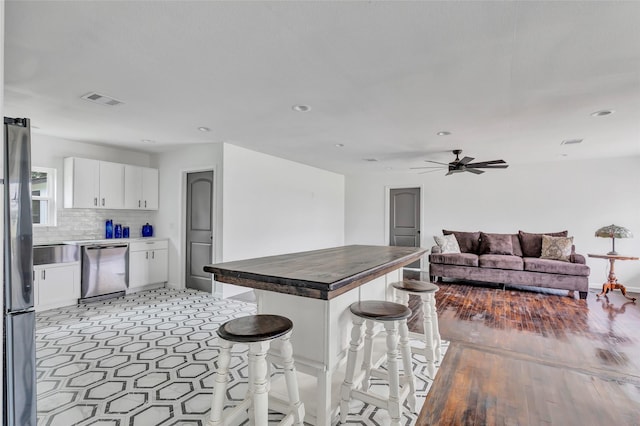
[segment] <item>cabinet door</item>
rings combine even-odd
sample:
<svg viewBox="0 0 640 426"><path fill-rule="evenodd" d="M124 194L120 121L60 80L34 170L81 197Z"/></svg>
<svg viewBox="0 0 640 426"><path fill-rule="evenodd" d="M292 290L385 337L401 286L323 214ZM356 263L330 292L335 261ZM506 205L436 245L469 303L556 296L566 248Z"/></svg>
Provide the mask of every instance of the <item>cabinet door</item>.
<svg viewBox="0 0 640 426"><path fill-rule="evenodd" d="M120 209L124 208L124 164L106 162L100 161L100 204L99 208Z"/></svg>
<svg viewBox="0 0 640 426"><path fill-rule="evenodd" d="M40 305L56 305L62 302L74 301L80 297L78 284L79 278L79 264L64 266L57 265L35 270L38 282L37 290L38 292L38 301Z"/></svg>
<svg viewBox="0 0 640 426"><path fill-rule="evenodd" d="M65 199L64 206L67 208L95 208L99 207L100 176L99 167L100 162L96 160L77 158L67 158L65 161L65 168L64 172L65 176Z"/></svg>
<svg viewBox="0 0 640 426"><path fill-rule="evenodd" d="M125 165L124 168L124 209L138 209L143 208L142 197L142 172L143 168L137 166Z"/></svg>
<svg viewBox="0 0 640 426"><path fill-rule="evenodd" d="M158 210L159 190L158 169L150 168L142 168L142 198L143 202L142 208L149 210Z"/></svg>
<svg viewBox="0 0 640 426"><path fill-rule="evenodd" d="M149 274L149 283L160 283L168 281L168 250L154 250L150 251Z"/></svg>
<svg viewBox="0 0 640 426"><path fill-rule="evenodd" d="M133 289L141 287L149 283L149 259L150 255L149 251L137 251L129 253L129 288Z"/></svg>

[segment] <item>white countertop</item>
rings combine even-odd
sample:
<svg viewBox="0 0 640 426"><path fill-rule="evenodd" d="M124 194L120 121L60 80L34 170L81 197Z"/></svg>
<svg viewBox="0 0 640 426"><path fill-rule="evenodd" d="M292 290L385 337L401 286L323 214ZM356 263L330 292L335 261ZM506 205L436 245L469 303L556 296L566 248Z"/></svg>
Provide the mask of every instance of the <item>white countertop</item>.
<svg viewBox="0 0 640 426"><path fill-rule="evenodd" d="M123 238L103 239L89 240L67 241L63 241L64 244L81 245L106 244L118 244L129 243L139 241L153 241L166 240L166 238L154 237L138 237L134 238Z"/></svg>

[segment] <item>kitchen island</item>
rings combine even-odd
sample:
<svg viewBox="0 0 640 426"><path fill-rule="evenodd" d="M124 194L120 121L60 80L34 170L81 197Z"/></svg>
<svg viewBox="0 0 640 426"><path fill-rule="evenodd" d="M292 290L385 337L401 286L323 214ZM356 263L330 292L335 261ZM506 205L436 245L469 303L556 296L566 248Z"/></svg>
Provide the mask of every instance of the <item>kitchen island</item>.
<svg viewBox="0 0 640 426"><path fill-rule="evenodd" d="M351 328L351 317L348 310L350 304L359 300L392 300L389 284L402 279L402 267L420 259L426 252L425 248L352 245L340 247L208 265L203 269L213 274L216 281L255 289L258 313L283 315L291 319L294 325L292 341L297 368L300 374L301 397L306 407L307 415L305 422L317 425L329 425L338 412L339 400L339 387L344 375L338 370L346 356ZM279 392L274 382L274 394Z"/></svg>

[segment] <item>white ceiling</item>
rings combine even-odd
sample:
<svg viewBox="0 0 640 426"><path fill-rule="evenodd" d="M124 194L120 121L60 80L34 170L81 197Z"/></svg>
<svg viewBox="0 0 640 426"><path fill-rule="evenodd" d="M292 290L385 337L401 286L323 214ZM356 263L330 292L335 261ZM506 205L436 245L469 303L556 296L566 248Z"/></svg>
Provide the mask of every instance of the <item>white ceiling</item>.
<svg viewBox="0 0 640 426"><path fill-rule="evenodd" d="M462 148L465 154L484 161L502 157L511 164L602 157L640 155L640 2L297 2L7 1L5 15L5 115L30 117L40 133L71 139L157 152L192 143L225 142L345 174L372 172L392 173L423 165L425 159L448 162L454 157L447 150ZM125 102L110 108L79 99L93 90ZM600 109L615 109L612 115L596 118L589 114ZM581 145L561 146L562 139L584 138ZM305 113L292 111L293 104L308 104L313 109ZM441 129L453 132L449 137L435 135ZM209 133L198 132L199 125L211 128Z"/></svg>

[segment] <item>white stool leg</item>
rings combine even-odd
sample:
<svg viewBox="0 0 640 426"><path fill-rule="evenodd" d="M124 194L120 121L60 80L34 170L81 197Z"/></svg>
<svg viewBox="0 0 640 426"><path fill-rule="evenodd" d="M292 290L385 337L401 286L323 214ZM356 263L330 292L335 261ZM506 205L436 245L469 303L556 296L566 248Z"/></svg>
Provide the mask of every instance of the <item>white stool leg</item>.
<svg viewBox="0 0 640 426"><path fill-rule="evenodd" d="M427 373L430 378L433 379L435 375L435 355L433 337L433 329L430 298L428 294L422 294L421 296L423 312L423 324L425 339L424 355L426 360L427 368Z"/></svg>
<svg viewBox="0 0 640 426"><path fill-rule="evenodd" d="M435 354L436 359L439 363L442 359L441 348L441 337L439 331L438 314L437 316L436 301L435 294L433 294L430 299L431 299L431 312L433 332Z"/></svg>
<svg viewBox="0 0 640 426"><path fill-rule="evenodd" d="M269 341L249 343L249 353L248 355L250 367L253 371L253 412L254 416L253 421L256 426L268 426L268 391L269 385L267 375L267 367L266 356L269 346Z"/></svg>
<svg viewBox="0 0 640 426"><path fill-rule="evenodd" d="M218 358L218 368L215 376L213 396L212 397L212 405L209 423L210 426L219 426L224 424L222 417L223 412L228 380L228 374L231 357L230 354L230 348L232 347L232 343L223 339L219 339L221 348Z"/></svg>
<svg viewBox="0 0 640 426"><path fill-rule="evenodd" d="M403 362L404 379L408 382L410 390L407 398L412 411L412 413L416 411L415 380L412 369L411 351L409 344L409 332L406 320L401 320L399 327L400 342L399 344Z"/></svg>
<svg viewBox="0 0 640 426"><path fill-rule="evenodd" d="M304 406L300 400L298 385L292 347L290 340L291 333L289 333L282 337L281 338L282 343L281 350L281 355L283 359L284 373L290 405L290 412L294 414L295 419L294 424L299 426L303 426L303 421L305 413Z"/></svg>
<svg viewBox="0 0 640 426"><path fill-rule="evenodd" d="M400 420L402 412L402 408L400 404L399 379L398 365L397 361L398 355L398 321L384 321L385 329L387 333L386 339L387 351L387 366L389 378L389 390L388 411L391 418L391 426L400 426Z"/></svg>
<svg viewBox="0 0 640 426"><path fill-rule="evenodd" d="M364 319L353 315L353 327L351 333L351 341L347 359L347 364L344 383L342 383L340 409L340 421L345 424L349 409L349 402L351 398L351 392L354 387L353 382L355 371L355 367L357 356L362 344L362 324L364 323Z"/></svg>
<svg viewBox="0 0 640 426"><path fill-rule="evenodd" d="M365 372L365 374L362 387L364 391L368 391L370 384L371 379L372 359L372 353L374 329L375 321L365 321L366 331L365 329L364 344L364 354L363 363L362 367Z"/></svg>

